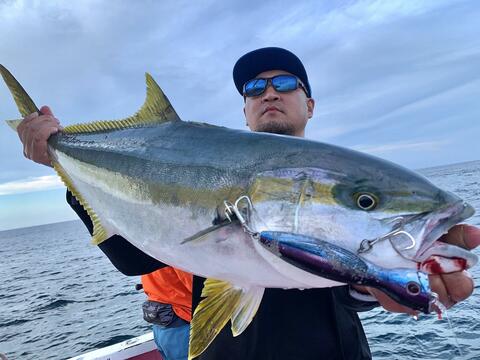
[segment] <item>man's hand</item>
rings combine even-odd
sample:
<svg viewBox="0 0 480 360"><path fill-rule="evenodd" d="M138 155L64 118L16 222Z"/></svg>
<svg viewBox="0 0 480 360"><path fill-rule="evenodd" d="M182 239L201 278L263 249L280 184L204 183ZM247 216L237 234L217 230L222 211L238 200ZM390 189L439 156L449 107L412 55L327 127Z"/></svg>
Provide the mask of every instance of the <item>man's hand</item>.
<svg viewBox="0 0 480 360"><path fill-rule="evenodd" d="M17 132L24 148L23 152L25 157L43 165L52 166L48 153L47 141L49 137L62 129L58 119L56 119L48 106L44 106L40 109L41 115L35 113L31 114L24 118L17 128Z"/></svg>
<svg viewBox="0 0 480 360"><path fill-rule="evenodd" d="M448 309L457 303L464 300L472 294L474 287L474 281L468 272L463 271L448 274L434 275L429 276L430 285L433 292L437 293L440 300ZM455 226L446 234L441 237L440 241L459 246L466 249L471 250L480 245L480 229L473 226L463 224ZM382 306L387 310L393 312L399 312L414 315L416 311L399 304L382 292L376 289L371 288L367 288L368 292L375 296Z"/></svg>

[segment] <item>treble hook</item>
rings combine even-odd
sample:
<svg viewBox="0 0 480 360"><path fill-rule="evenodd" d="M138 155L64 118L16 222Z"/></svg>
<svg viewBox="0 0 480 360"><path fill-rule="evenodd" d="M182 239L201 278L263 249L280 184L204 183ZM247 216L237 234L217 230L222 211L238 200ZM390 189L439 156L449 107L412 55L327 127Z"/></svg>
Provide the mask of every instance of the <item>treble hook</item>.
<svg viewBox="0 0 480 360"><path fill-rule="evenodd" d="M250 235L255 236L257 233L250 228L247 223L250 213L253 208L252 202L248 196L245 195L240 197L236 200L234 204L226 200L224 201L225 211L225 217L232 223L231 215L235 215L242 226L245 232L249 233ZM246 213L247 220L243 215L239 209L239 203L243 200L247 201Z"/></svg>
<svg viewBox="0 0 480 360"><path fill-rule="evenodd" d="M402 217L397 217L389 222L397 222L397 225L388 233L377 238L372 240L364 239L360 244L359 248L356 253L360 254L369 251L376 243L383 240L388 239L395 251L403 257L406 257L399 252L407 250L414 248L416 245L416 241L412 235L403 229L406 220ZM400 250L396 247L392 240L392 238L399 235L404 235L408 237L411 242L411 244Z"/></svg>
<svg viewBox="0 0 480 360"><path fill-rule="evenodd" d="M401 231L398 231L389 238L389 240L392 246L397 253L403 257L409 260L412 260L402 254L401 251L409 250L415 247L416 245L416 241L414 237L409 233L403 230L399 230ZM408 237L411 242L411 244L407 246L402 249L397 249L396 245L393 242L393 236L404 235Z"/></svg>

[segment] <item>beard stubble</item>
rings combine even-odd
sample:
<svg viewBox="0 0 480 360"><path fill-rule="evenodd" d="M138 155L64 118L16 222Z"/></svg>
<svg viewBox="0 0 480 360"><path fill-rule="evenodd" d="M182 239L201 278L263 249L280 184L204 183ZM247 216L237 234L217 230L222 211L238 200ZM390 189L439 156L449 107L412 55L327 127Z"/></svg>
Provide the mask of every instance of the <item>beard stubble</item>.
<svg viewBox="0 0 480 360"><path fill-rule="evenodd" d="M284 135L289 135L294 136L295 132L295 130L293 126L287 123L275 121L269 121L259 125L255 130L257 132L263 132Z"/></svg>

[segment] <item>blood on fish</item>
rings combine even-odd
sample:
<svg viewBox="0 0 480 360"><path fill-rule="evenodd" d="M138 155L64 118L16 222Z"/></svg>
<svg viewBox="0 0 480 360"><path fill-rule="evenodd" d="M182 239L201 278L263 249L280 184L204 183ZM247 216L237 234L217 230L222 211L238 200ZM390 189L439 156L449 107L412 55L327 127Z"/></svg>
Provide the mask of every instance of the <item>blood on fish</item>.
<svg viewBox="0 0 480 360"><path fill-rule="evenodd" d="M440 274L444 272L441 265L437 260L436 258L431 258L422 263L422 267L427 270L428 273L435 274Z"/></svg>
<svg viewBox="0 0 480 360"><path fill-rule="evenodd" d="M461 268L461 270L465 270L467 267L467 260L463 258L455 258L451 260L454 260L455 264Z"/></svg>
<svg viewBox="0 0 480 360"><path fill-rule="evenodd" d="M467 267L467 263L466 259L454 257L452 258L447 258L440 256L433 255L428 259L421 263L417 264L418 270L422 269L430 274L438 274L449 273L455 271L464 271Z"/></svg>

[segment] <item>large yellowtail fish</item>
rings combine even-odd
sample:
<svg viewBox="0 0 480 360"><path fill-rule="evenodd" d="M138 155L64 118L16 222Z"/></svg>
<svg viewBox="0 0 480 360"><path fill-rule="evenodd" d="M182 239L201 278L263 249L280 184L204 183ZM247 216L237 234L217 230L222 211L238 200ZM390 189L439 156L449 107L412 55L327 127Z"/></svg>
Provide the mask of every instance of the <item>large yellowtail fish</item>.
<svg viewBox="0 0 480 360"><path fill-rule="evenodd" d="M55 170L86 210L94 223L93 242L97 244L117 233L149 255L167 264L207 278L203 292L204 299L196 309L192 322L189 357L199 356L229 320L234 336L242 333L256 313L265 288L305 288L337 286L345 282L378 287L403 304L427 313L433 310L435 298L429 287L427 273L459 271L475 265L477 257L464 249L435 241L450 228L473 214L473 208L455 195L440 189L418 174L386 161L348 149L294 137L242 131L200 123L182 121L152 77L147 74L147 96L144 106L134 115L122 120L96 122L69 126L49 139L49 153ZM5 68L1 66L0 71L12 93L22 117L39 110L17 81ZM19 120L9 122L15 128Z"/></svg>

